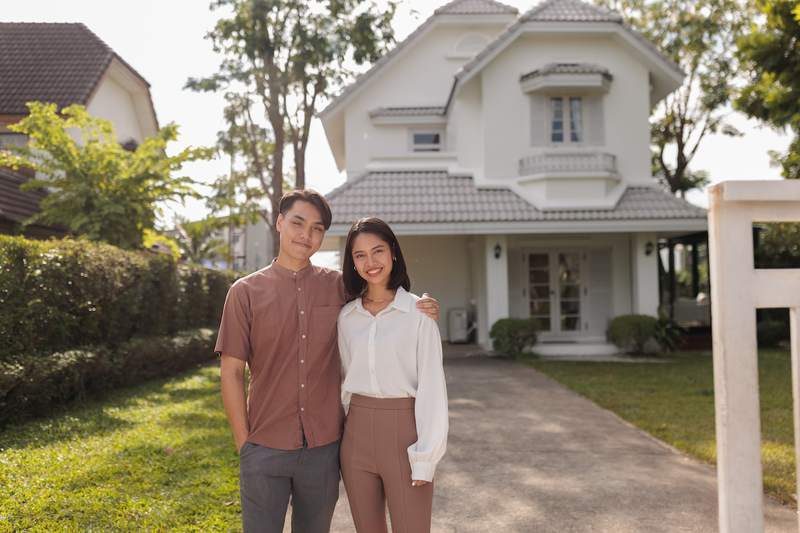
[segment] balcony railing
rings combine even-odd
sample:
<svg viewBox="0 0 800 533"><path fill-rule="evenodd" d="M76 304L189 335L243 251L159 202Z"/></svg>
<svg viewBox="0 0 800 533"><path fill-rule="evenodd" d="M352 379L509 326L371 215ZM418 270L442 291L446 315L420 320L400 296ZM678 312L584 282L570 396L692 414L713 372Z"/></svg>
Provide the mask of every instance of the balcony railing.
<svg viewBox="0 0 800 533"><path fill-rule="evenodd" d="M547 153L523 157L519 161L519 174L522 176L540 174L550 174L584 172L600 172L617 173L616 156L607 153L597 152L560 152L558 153Z"/></svg>

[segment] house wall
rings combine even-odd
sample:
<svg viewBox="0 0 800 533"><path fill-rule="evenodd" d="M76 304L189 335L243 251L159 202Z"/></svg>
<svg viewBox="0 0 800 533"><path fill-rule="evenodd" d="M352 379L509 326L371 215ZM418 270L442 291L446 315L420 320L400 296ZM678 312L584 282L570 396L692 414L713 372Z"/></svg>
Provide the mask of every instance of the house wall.
<svg viewBox="0 0 800 533"><path fill-rule="evenodd" d="M580 62L596 64L609 70L613 77L609 90L603 99L604 133L605 144L602 151L617 155L618 171L623 180L631 184L651 184L649 114L649 77L647 69L623 46L608 36L590 36L571 33L567 35L523 35L485 66L480 76L483 109L482 115L485 176L490 179L512 178L518 175L518 163L520 158L531 154L531 104L529 96L521 90L519 79L521 75L554 62ZM459 158L464 157L475 141L458 148ZM474 132L461 131L459 138L463 141ZM569 145L557 148L570 149Z"/></svg>
<svg viewBox="0 0 800 533"><path fill-rule="evenodd" d="M464 236L412 236L398 238L411 280L411 291L419 296L426 291L440 302L440 316L439 325L442 338L447 340L448 310L458 308L470 308L470 301L474 299L473 292L473 279L468 242L468 238Z"/></svg>
<svg viewBox="0 0 800 533"><path fill-rule="evenodd" d="M504 26L496 23L474 24L465 23L459 26L437 24L417 40L409 44L391 64L368 82L347 106L345 121L346 165L348 179L353 179L364 172L370 159L409 155L408 126L375 126L368 115L369 111L378 107L399 106L442 106L446 103L453 81L454 73L470 58L453 54L460 40L468 35L485 37L487 41L502 30ZM449 133L444 142L450 147Z"/></svg>
<svg viewBox="0 0 800 533"><path fill-rule="evenodd" d="M125 87L106 74L99 84L94 95L87 106L87 111L92 115L109 120L113 123L119 143L123 143L130 139L134 140L138 143L142 142L145 137L141 123L137 114L131 94Z"/></svg>

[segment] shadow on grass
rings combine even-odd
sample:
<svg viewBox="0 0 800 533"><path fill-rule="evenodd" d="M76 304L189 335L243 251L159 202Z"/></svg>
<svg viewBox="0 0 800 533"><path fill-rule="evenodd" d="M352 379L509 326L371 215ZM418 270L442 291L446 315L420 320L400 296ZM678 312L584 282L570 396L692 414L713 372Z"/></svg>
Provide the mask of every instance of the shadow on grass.
<svg viewBox="0 0 800 533"><path fill-rule="evenodd" d="M133 407L148 403L193 401L203 399L210 406L219 399L218 387L211 389L193 386L175 388L172 383L197 371L198 369L217 365L216 360L208 363L195 366L175 375L151 380L142 384L97 392L84 399L53 407L51 414L42 418L36 418L10 424L0 429L0 450L13 449L40 448L64 440L82 438L106 434L131 427L136 424L124 416L125 412ZM218 380L218 375L210 378Z"/></svg>

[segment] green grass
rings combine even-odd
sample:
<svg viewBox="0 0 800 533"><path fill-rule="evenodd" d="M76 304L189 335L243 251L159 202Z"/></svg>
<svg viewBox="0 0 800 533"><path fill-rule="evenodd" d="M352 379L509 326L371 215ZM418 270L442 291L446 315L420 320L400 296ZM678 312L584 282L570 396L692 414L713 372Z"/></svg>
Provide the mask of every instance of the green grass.
<svg viewBox="0 0 800 533"><path fill-rule="evenodd" d="M217 531L240 530L240 509L238 495L238 462L220 400L218 369L212 366L194 370L175 378L159 380L115 392L102 398L67 407L51 417L8 428L0 434L0 531Z"/></svg>
<svg viewBox="0 0 800 533"><path fill-rule="evenodd" d="M716 462L713 377L712 359L709 353L683 353L670 358L664 364L636 363L592 363L527 360L530 365L663 441L688 454L712 464ZM795 467L790 362L788 351L764 351L759 354L760 393L762 432L762 458L765 491L785 503L795 501Z"/></svg>

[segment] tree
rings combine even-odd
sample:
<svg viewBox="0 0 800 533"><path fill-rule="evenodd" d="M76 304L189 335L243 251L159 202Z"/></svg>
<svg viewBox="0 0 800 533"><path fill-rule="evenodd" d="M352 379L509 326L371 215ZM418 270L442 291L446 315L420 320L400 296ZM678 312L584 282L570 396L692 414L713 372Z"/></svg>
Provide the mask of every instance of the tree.
<svg viewBox="0 0 800 533"><path fill-rule="evenodd" d="M90 116L83 106L73 105L65 108L59 113L55 104L32 102L28 104L29 115L16 124L9 126L10 130L28 136L28 145L20 147L9 146L6 151L0 151L0 165L14 168L27 167L43 175L43 179L34 179L22 185L23 190L46 188L50 193L41 201L41 210L25 223L42 222L66 227L72 233L128 249L142 247L144 230L153 229L159 210L159 202L174 200L196 195L189 176L173 177L186 161L208 158L210 150L188 148L173 157L166 154L167 145L177 139L178 129L174 124L167 125L132 151L122 147L117 141L112 124L108 121Z"/></svg>
<svg viewBox="0 0 800 533"><path fill-rule="evenodd" d="M181 253L182 258L192 263L201 264L207 261L214 261L228 255L227 241L215 235L225 226L225 221L212 217L196 221L190 221L179 217L176 218L177 240Z"/></svg>
<svg viewBox="0 0 800 533"><path fill-rule="evenodd" d="M693 170L690 165L702 142L709 134L718 133L733 136L742 135L726 121L726 109L732 97L738 66L734 53L736 41L752 17L751 0L594 0L597 4L620 12L625 22L639 32L681 67L687 75L683 85L664 99L651 117L651 141L653 145L653 170L673 192L685 196L686 191L706 185L708 178L707 172ZM671 148L675 150L674 158L668 156Z"/></svg>
<svg viewBox="0 0 800 533"><path fill-rule="evenodd" d="M735 103L736 107L749 116L764 121L774 127L792 130L794 137L786 153L771 152L773 162L781 166L783 178L800 179L800 3L783 0L757 0L757 6L765 19L763 24L751 27L749 32L739 40L737 55L748 75L747 85L743 88Z"/></svg>
<svg viewBox="0 0 800 533"><path fill-rule="evenodd" d="M211 8L231 11L231 17L220 19L208 36L215 50L225 56L218 72L206 78L188 80L186 87L194 90L224 92L227 100L226 115L227 128L219 138L224 150L242 160L240 173L231 172L228 184L223 176L217 184L218 197L234 198L245 214L261 213L272 233L275 254L279 243L275 227L278 211L278 202L288 181L298 188L306 187L305 158L312 119L321 101L328 99L350 73L347 64L374 61L393 43L392 21L396 2L388 0L386 9L382 11L370 0L213 0ZM292 179L288 179L284 159L287 151L291 152L294 167ZM212 208L219 207L219 202L213 201Z"/></svg>

